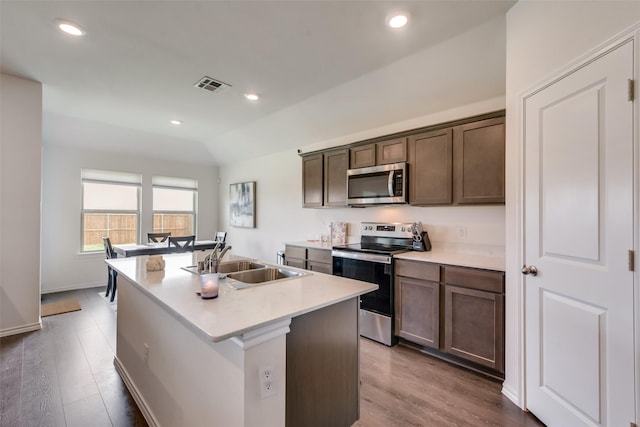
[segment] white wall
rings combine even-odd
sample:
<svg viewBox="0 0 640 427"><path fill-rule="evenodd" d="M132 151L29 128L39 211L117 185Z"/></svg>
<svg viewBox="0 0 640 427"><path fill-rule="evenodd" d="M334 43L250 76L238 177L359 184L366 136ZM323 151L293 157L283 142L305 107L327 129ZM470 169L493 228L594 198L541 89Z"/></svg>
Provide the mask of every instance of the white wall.
<svg viewBox="0 0 640 427"><path fill-rule="evenodd" d="M0 336L23 332L40 328L40 219L42 87L40 83L2 74L0 75Z"/></svg>
<svg viewBox="0 0 640 427"><path fill-rule="evenodd" d="M80 254L81 238L81 195L80 172L83 168L128 172L142 174L143 182L141 196L142 207L140 235L146 240L146 233L152 231L152 204L151 177L155 175L196 179L199 183L198 212L196 223L196 235L198 239L213 239L215 233L218 229L218 186L216 182L218 175L217 167L188 164L128 155L122 155L47 144L45 134L45 143L43 151L42 244L42 292L45 293L105 284L107 275L103 252L95 254Z"/></svg>
<svg viewBox="0 0 640 427"><path fill-rule="evenodd" d="M294 149L254 159L230 166L222 166L220 170L221 181L220 196L220 224L228 233L227 240L233 247L233 253L259 258L266 261L276 262L276 251L283 249L286 242L297 242L316 238L319 233L328 233L329 224L333 221L349 222L350 242L359 241L359 223L365 221L400 222L422 221L434 246L445 247L462 251L500 255L504 255L504 206L467 206L414 207L410 206L355 208L317 209L302 209L302 176L301 159ZM376 136L471 116L503 108L504 98L498 98L418 118L376 129ZM256 180L256 229L229 227L229 184ZM459 239L458 227L466 227L466 239Z"/></svg>
<svg viewBox="0 0 640 427"><path fill-rule="evenodd" d="M503 392L523 408L525 404L523 368L525 355L523 346L521 292L521 279L520 268L522 264L521 215L520 203L522 199L521 182L522 130L520 105L522 96L552 75L574 62L611 37L640 21L640 2L626 1L524 1L520 0L507 14L507 143L506 264L507 268L506 283L506 376Z"/></svg>

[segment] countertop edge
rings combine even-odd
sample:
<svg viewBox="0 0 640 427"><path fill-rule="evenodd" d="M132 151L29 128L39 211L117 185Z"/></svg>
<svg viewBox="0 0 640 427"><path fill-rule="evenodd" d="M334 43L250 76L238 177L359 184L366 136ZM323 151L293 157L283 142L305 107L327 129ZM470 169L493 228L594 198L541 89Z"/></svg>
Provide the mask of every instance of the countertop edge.
<svg viewBox="0 0 640 427"><path fill-rule="evenodd" d="M502 256L497 256L440 251L431 251L421 252L413 251L393 256L398 260L407 260L421 262L427 262L447 265L481 269L505 272L505 258Z"/></svg>
<svg viewBox="0 0 640 427"><path fill-rule="evenodd" d="M378 288L377 285L365 282L361 282L366 288L351 291L343 295L313 304L307 307L303 307L281 316L274 317L264 321L258 322L246 327L235 329L230 332L222 334L213 334L190 319L180 310L168 303L149 289L143 284L139 283L136 277L137 270L131 271L131 268L121 268L120 263L125 260L133 258L118 258L111 260L105 260L105 263L109 265L141 292L148 297L161 308L189 328L194 331L204 339L211 342L220 342L236 336L241 336L246 333L286 319L290 319L327 307L356 297L364 293L372 291ZM330 277L335 277L337 276L326 275ZM229 286L227 283L222 286ZM323 274L314 272L313 274ZM250 259L245 257L237 257L242 258Z"/></svg>

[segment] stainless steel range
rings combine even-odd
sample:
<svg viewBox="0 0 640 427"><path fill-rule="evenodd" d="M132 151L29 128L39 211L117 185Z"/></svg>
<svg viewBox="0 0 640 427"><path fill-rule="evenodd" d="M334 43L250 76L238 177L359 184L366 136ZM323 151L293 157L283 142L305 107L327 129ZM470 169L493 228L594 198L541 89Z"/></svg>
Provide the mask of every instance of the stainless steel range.
<svg viewBox="0 0 640 427"><path fill-rule="evenodd" d="M398 343L394 332L394 269L393 256L411 250L413 246L412 223L376 223L366 222L361 224L361 238L360 243L341 246L334 246L332 251L333 261L333 275L379 284L379 289L361 296L360 303L360 335L390 346Z"/></svg>

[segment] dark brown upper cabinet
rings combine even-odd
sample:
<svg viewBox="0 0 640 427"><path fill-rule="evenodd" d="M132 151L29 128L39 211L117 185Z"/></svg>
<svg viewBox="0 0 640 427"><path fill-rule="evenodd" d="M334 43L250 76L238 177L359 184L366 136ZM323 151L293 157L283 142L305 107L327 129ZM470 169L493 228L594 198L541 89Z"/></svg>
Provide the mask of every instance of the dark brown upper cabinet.
<svg viewBox="0 0 640 427"><path fill-rule="evenodd" d="M316 154L302 157L303 192L303 207L309 207L311 208L323 206L323 153Z"/></svg>
<svg viewBox="0 0 640 427"><path fill-rule="evenodd" d="M376 153L377 155L376 164L379 165L389 164L403 162L407 161L407 137L402 137L376 143Z"/></svg>
<svg viewBox="0 0 640 427"><path fill-rule="evenodd" d="M452 204L452 128L440 129L415 135L409 136L408 147L410 204L418 205Z"/></svg>
<svg viewBox="0 0 640 427"><path fill-rule="evenodd" d="M407 137L402 137L369 144L352 147L350 150L350 169L403 162L407 160Z"/></svg>
<svg viewBox="0 0 640 427"><path fill-rule="evenodd" d="M375 144L366 144L368 145L357 146L350 149L350 168L352 169L375 166L376 164L376 148Z"/></svg>
<svg viewBox="0 0 640 427"><path fill-rule="evenodd" d="M463 204L504 203L505 199L505 133L504 116L480 121L458 126L453 129L453 142L454 198L454 203Z"/></svg>
<svg viewBox="0 0 640 427"><path fill-rule="evenodd" d="M407 161L409 165L409 203L416 206L481 204L504 203L505 197L505 123L504 110L462 119L388 136L355 143L310 154L303 154L303 207L313 208L324 207L347 207L346 170L353 169Z"/></svg>
<svg viewBox="0 0 640 427"><path fill-rule="evenodd" d="M308 208L335 207L342 207L346 206L347 193L346 184L346 176L349 164L349 150L344 148L336 150L331 150L316 154L308 155L302 157L303 192L303 207Z"/></svg>
<svg viewBox="0 0 640 427"><path fill-rule="evenodd" d="M346 186L347 180L347 172L349 165L349 149L341 149L324 153L324 206L329 207L342 207L347 205L347 190Z"/></svg>

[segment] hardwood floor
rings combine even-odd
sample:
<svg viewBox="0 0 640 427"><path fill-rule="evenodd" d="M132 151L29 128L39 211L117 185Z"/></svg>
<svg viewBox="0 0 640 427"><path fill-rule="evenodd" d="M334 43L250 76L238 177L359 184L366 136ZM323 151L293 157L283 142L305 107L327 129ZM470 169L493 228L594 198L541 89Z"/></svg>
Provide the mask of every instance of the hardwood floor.
<svg viewBox="0 0 640 427"><path fill-rule="evenodd" d="M83 310L42 318L43 330L0 339L0 426L7 427L60 426L147 426L145 421L114 367L113 362L116 334L115 307L98 294L104 287L43 295L43 303L70 298L77 298ZM452 366L444 362L400 345L392 348L361 338L361 418L353 427L458 426L474 426L521 427L543 426L532 416L522 411L500 393L501 384L481 375Z"/></svg>
<svg viewBox="0 0 640 427"><path fill-rule="evenodd" d="M361 337L360 344L361 395L360 420L353 426L362 427L406 427L411 426L460 427L468 426L521 427L544 426L534 416L521 410L507 398L501 394L501 383L476 373L449 364L441 360L425 355L414 349L399 344L390 348Z"/></svg>
<svg viewBox="0 0 640 427"><path fill-rule="evenodd" d="M116 320L114 307L98 294L105 287L43 295L42 302L46 303L69 298L77 298L83 310L42 318L42 330L0 339L0 425L4 427L67 426L147 426L146 422L116 371L113 362L116 334Z"/></svg>

